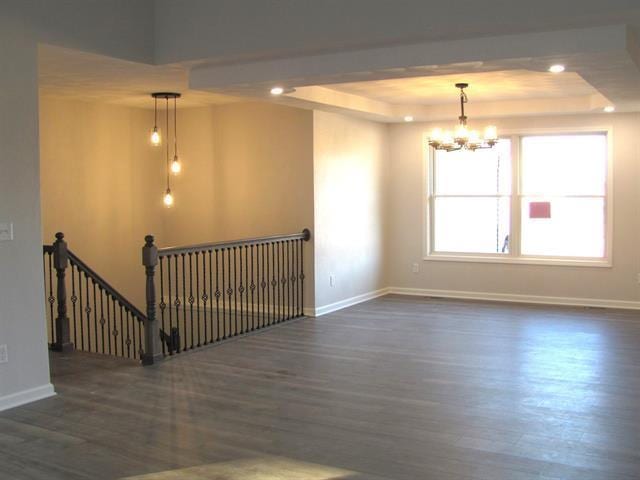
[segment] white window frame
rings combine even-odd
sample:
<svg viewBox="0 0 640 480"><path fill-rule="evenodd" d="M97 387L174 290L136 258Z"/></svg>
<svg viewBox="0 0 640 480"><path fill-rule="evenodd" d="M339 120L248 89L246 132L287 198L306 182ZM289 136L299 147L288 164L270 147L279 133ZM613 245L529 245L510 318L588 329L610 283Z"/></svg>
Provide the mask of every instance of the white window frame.
<svg viewBox="0 0 640 480"><path fill-rule="evenodd" d="M610 126L598 127L523 129L502 131L500 137L511 140L512 183L511 200L511 216L509 238L509 253L476 253L438 252L434 251L434 226L433 201L435 188L433 174L435 157L433 148L425 148L423 163L423 261L440 261L542 265L563 266L596 267L611 268L613 264L612 242L613 234L613 128ZM529 255L521 255L520 230L522 194L520 172L520 145L523 137L539 135L574 135L576 134L605 134L607 139L607 174L604 197L605 205L605 242L604 257L568 257ZM424 133L422 145L428 145L428 134Z"/></svg>

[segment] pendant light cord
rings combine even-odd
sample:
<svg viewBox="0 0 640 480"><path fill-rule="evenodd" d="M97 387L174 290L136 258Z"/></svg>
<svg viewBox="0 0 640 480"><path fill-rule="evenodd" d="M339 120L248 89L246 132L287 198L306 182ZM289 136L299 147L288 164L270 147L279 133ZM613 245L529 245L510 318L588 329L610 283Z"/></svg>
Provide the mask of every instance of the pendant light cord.
<svg viewBox="0 0 640 480"><path fill-rule="evenodd" d="M175 96L174 98L174 157L178 158L177 157L177 100Z"/></svg>
<svg viewBox="0 0 640 480"><path fill-rule="evenodd" d="M169 143L167 140L166 144L166 172L167 186L167 190L170 190L170 177L169 170L170 166L169 161ZM168 97L166 97L166 123L167 135L167 139L169 138L169 106Z"/></svg>

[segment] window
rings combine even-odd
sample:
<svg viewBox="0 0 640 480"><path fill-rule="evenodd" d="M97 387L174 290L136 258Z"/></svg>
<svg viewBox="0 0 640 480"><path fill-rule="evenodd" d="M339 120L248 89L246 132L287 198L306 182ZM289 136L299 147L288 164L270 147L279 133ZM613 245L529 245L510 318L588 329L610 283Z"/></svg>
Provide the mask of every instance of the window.
<svg viewBox="0 0 640 480"><path fill-rule="evenodd" d="M480 258L498 261L571 262L603 263L607 260L608 184L608 148L606 132L573 134L521 135L504 138L493 149L451 152L431 151L428 196L428 256L438 258L471 260Z"/></svg>

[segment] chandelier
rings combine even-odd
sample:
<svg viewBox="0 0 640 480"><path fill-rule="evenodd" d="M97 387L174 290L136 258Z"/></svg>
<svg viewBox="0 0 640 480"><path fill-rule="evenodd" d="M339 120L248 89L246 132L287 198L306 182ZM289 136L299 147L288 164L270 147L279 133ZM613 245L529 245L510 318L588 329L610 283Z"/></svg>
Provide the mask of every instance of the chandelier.
<svg viewBox="0 0 640 480"><path fill-rule="evenodd" d="M484 138L481 137L479 132L475 130L469 130L467 126L467 117L465 113L464 105L469 101L464 89L470 86L466 83L456 83L455 87L460 89L460 105L461 113L459 117L459 123L454 130L443 130L440 128L434 128L429 137L428 144L436 150L443 150L449 152L464 149L474 151L478 149L492 148L498 141L497 130L495 126L487 126L484 131Z"/></svg>
<svg viewBox="0 0 640 480"><path fill-rule="evenodd" d="M165 143L166 145L166 189L164 193L163 200L164 205L168 208L172 207L174 203L174 198L170 188L170 173L176 175L180 173L182 169L182 165L178 156L177 141L177 99L181 97L181 93L167 92L158 92L150 94L154 99L154 126L151 133L150 140L152 145L158 147L162 146L162 137L158 128L158 99L164 99L166 104L165 106L166 120L165 125L166 129L165 131L167 138ZM169 103L169 99L173 100L173 142L174 150L173 159L170 163L170 149L169 134L170 130L169 115L170 108Z"/></svg>

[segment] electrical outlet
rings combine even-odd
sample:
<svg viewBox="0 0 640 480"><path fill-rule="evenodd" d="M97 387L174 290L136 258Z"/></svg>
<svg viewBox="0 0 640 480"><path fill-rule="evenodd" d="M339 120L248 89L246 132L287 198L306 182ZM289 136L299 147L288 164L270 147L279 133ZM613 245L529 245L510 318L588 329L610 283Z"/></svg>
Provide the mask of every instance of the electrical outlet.
<svg viewBox="0 0 640 480"><path fill-rule="evenodd" d="M13 224L11 223L0 223L0 241L9 241L13 240Z"/></svg>
<svg viewBox="0 0 640 480"><path fill-rule="evenodd" d="M419 271L419 264L417 263L413 263L412 268L412 272L414 273L418 273Z"/></svg>
<svg viewBox="0 0 640 480"><path fill-rule="evenodd" d="M8 349L6 344L2 344L1 346L0 344L0 364L3 363L7 363L8 361Z"/></svg>
<svg viewBox="0 0 640 480"><path fill-rule="evenodd" d="M335 285L335 275L331 274L330 276L329 274L329 283L331 287L334 287Z"/></svg>

